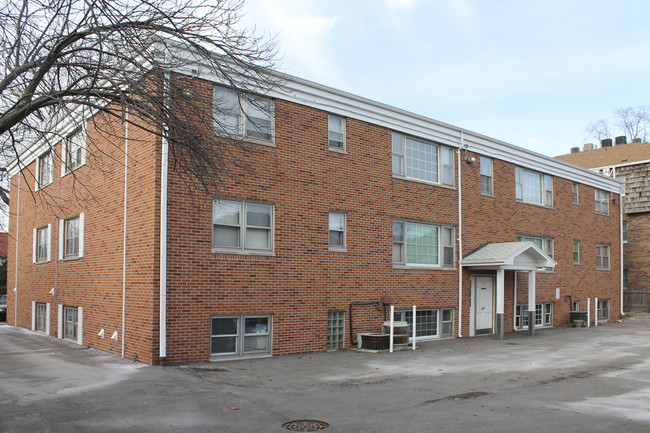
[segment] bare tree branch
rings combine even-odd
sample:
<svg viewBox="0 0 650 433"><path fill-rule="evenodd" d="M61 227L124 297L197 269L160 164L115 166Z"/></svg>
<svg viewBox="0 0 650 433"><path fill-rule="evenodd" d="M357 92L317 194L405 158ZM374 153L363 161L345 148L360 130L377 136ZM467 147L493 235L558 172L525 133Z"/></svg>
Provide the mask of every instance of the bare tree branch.
<svg viewBox="0 0 650 433"><path fill-rule="evenodd" d="M174 157L172 168L183 175L187 182L205 189L218 187L235 167L246 166L237 156L252 149L238 136L219 133L219 119L214 112L212 99L204 96L206 92L193 92L194 80L174 71L198 71L229 87L240 96L253 92L263 94L281 85L281 79L268 71L276 69L276 52L274 42L240 26L243 0L138 0L0 0L0 57L3 61L0 79L0 156L5 164L18 157L28 144L45 139L52 147L64 137L51 134L62 119L69 119L79 112L102 114L125 121L124 114L128 109L131 121L160 137L169 132L170 153ZM7 190L0 188L0 201L8 202ZM8 176L5 170L0 172L0 179Z"/></svg>

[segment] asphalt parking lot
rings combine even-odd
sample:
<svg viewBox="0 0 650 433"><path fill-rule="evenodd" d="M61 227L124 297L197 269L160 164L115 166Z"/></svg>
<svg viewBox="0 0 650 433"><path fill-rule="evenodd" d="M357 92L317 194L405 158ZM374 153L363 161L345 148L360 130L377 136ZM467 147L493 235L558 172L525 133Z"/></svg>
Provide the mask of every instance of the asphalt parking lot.
<svg viewBox="0 0 650 433"><path fill-rule="evenodd" d="M422 343L417 350L373 354L347 351L167 367L146 366L21 329L0 325L0 432L288 432L283 423L297 430L303 426L298 420L314 420L329 424L325 432L630 432L650 432L650 320L644 319L586 329L556 328L539 331L535 337L511 333L503 342L489 337ZM312 423L309 427L320 428L326 425Z"/></svg>

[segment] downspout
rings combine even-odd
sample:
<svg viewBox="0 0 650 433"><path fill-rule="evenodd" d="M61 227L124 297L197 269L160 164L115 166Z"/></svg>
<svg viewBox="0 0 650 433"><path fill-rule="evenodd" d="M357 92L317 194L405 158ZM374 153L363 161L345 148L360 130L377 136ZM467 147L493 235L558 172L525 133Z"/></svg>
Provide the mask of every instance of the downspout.
<svg viewBox="0 0 650 433"><path fill-rule="evenodd" d="M20 199L20 187L22 174L19 169L18 178L17 188L18 190L17 195L16 218L16 240L15 263L15 274L14 297L14 326L17 326L17 304L18 290L17 292L18 284L18 262L19 232L19 221Z"/></svg>
<svg viewBox="0 0 650 433"><path fill-rule="evenodd" d="M126 108L125 129L125 151L124 186L124 222L123 231L124 229L123 238L123 268L122 307L122 329L121 334L122 338L121 351L121 357L125 358L125 322L126 302L125 298L126 294L126 277L127 255L127 216L128 204L127 200L128 198L127 194L128 190L128 162L129 140L129 107Z"/></svg>
<svg viewBox="0 0 650 433"><path fill-rule="evenodd" d="M624 275L624 254L623 247L624 249L623 236L623 209L624 207L623 196L620 190L619 193L619 203L620 225L619 229L620 237L620 313L622 317L624 314ZM622 185L621 189L624 187Z"/></svg>
<svg viewBox="0 0 650 433"><path fill-rule="evenodd" d="M166 338L167 332L166 328L167 292L167 203L168 181L168 154L169 150L168 135L168 126L165 122L162 127L162 153L161 176L161 204L160 227L160 273L159 277L160 283L160 302L159 345L159 358L166 358ZM165 98L168 98L168 83L171 78L169 71L165 75ZM164 105L168 107L167 100Z"/></svg>
<svg viewBox="0 0 650 433"><path fill-rule="evenodd" d="M462 240L462 194L461 171L461 154L460 156L461 149L465 149L464 136L463 131L460 131L460 146L457 152L458 180L458 257L458 284L459 288L458 297L458 337L462 339L462 317L463 283L462 260L463 255Z"/></svg>

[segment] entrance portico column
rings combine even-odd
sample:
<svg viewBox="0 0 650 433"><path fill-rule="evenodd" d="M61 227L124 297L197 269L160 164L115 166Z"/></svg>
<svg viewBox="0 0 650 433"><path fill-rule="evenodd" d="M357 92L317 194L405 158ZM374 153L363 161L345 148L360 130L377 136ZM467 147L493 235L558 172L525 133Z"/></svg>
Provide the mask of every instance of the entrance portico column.
<svg viewBox="0 0 650 433"><path fill-rule="evenodd" d="M535 322L536 310L535 289L536 271L529 271L528 276L528 316L529 314L528 327L529 335L535 335Z"/></svg>
<svg viewBox="0 0 650 433"><path fill-rule="evenodd" d="M496 284L497 288L496 299L496 310L498 333L498 338L502 341L504 338L504 300L505 296L504 293L504 289L505 285L504 280L505 273L504 269L497 269L496 274Z"/></svg>

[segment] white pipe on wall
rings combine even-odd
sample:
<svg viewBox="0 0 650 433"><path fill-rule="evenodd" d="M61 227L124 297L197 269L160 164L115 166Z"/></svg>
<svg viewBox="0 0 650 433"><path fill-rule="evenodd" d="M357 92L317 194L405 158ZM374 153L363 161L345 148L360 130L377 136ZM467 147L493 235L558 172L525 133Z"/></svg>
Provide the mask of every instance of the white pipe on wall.
<svg viewBox="0 0 650 433"><path fill-rule="evenodd" d="M598 314L597 308L598 302L598 298L596 297L594 301L594 325L595 327L599 325L597 325L598 318Z"/></svg>
<svg viewBox="0 0 650 433"><path fill-rule="evenodd" d="M128 199L127 193L128 191L128 163L129 141L129 108L127 106L125 116L125 156L124 179L124 204L123 247L123 271L122 276L123 280L122 295L122 328L121 357L125 358L125 322L126 302L125 298L126 294L126 278L127 256L127 221Z"/></svg>
<svg viewBox="0 0 650 433"><path fill-rule="evenodd" d="M14 297L14 321L13 325L17 327L17 316L18 280L18 267L19 233L19 221L20 199L20 188L22 172L18 172L17 191L16 219L16 236L15 259L15 274Z"/></svg>
<svg viewBox="0 0 650 433"><path fill-rule="evenodd" d="M167 331L166 327L167 283L167 200L168 178L168 156L169 151L168 132L168 125L163 125L162 150L161 179L161 205L160 228L160 264L159 283L160 287L159 324L160 335L159 336L159 358L166 358L166 343ZM168 87L169 73L166 74L165 95L169 91Z"/></svg>
<svg viewBox="0 0 650 433"><path fill-rule="evenodd" d="M462 319L463 311L462 307L463 303L463 283L462 260L463 255L462 234L462 188L461 165L461 157L460 152L465 147L464 139L464 135L463 131L460 131L460 147L457 152L458 182L457 189L458 187L458 284L459 288L458 297L458 337L462 339Z"/></svg>
<svg viewBox="0 0 650 433"><path fill-rule="evenodd" d="M590 327L590 298L587 298L587 327Z"/></svg>
<svg viewBox="0 0 650 433"><path fill-rule="evenodd" d="M619 205L620 245L620 311L621 317L624 313L624 256L623 227L623 209L624 207L622 191L619 194ZM625 186L620 186L622 190Z"/></svg>
<svg viewBox="0 0 650 433"><path fill-rule="evenodd" d="M413 334L412 343L412 350L416 350L416 307L414 304L413 309L413 324L412 329L413 327L412 336Z"/></svg>
<svg viewBox="0 0 650 433"><path fill-rule="evenodd" d="M389 333L389 350L391 354L393 351L393 347L394 327L394 307L392 304L390 307L390 312Z"/></svg>

